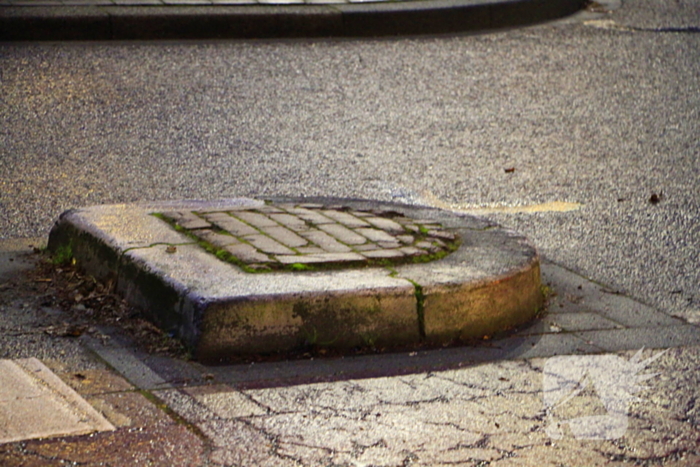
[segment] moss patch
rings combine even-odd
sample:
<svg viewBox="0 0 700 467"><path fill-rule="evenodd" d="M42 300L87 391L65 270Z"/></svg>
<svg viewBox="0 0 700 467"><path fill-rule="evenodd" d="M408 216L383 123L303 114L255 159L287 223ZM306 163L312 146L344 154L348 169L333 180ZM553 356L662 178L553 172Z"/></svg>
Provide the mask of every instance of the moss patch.
<svg viewBox="0 0 700 467"><path fill-rule="evenodd" d="M75 263L74 253L73 252L72 243L60 245L56 248L51 257L51 261L53 265L59 266L63 266Z"/></svg>

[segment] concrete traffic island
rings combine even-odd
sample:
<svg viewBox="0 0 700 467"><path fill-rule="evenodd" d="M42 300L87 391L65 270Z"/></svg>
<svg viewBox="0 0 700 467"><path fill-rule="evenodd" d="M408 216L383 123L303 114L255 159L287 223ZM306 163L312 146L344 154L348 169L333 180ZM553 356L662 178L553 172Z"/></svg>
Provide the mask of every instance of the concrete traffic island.
<svg viewBox="0 0 700 467"><path fill-rule="evenodd" d="M59 259L73 258L79 267L100 281L111 282L115 291L144 312L164 330L185 340L197 359L207 362L225 361L243 355L293 352L311 347L339 351L358 348L397 348L444 345L484 338L531 320L543 306L537 250L522 236L479 218L436 209L372 201L325 198L279 198L262 200L239 198L213 201L177 201L97 206L67 211L60 216L49 237L49 251Z"/></svg>

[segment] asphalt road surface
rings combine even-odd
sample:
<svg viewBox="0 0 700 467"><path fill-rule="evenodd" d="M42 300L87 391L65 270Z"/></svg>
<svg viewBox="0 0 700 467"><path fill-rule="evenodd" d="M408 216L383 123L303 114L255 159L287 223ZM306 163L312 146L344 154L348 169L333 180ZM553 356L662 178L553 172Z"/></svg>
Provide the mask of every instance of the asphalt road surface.
<svg viewBox="0 0 700 467"><path fill-rule="evenodd" d="M658 308L698 324L700 314L700 0L637 0L624 2L613 12L518 30L479 35L362 40L323 40L119 43L33 43L0 45L0 238L45 237L57 216L66 209L86 205L146 200L281 195L345 196L430 204L465 210L484 208L483 214L530 237L546 258ZM576 203L571 211L551 209L553 202ZM520 207L499 213L501 207Z"/></svg>

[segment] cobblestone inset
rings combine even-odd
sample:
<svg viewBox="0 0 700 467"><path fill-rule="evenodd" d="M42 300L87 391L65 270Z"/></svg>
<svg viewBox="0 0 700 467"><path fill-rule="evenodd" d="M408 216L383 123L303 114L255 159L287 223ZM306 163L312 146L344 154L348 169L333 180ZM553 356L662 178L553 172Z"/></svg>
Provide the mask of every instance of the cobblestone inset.
<svg viewBox="0 0 700 467"><path fill-rule="evenodd" d="M235 263L252 273L268 270L296 270L322 266L351 266L387 263L425 262L443 257L456 249L459 244L459 238L432 220L412 219L401 214L382 211L361 211L339 206L332 207L312 204L277 204L222 211L184 211L159 213L159 216L177 229L196 239L201 245L221 259Z"/></svg>

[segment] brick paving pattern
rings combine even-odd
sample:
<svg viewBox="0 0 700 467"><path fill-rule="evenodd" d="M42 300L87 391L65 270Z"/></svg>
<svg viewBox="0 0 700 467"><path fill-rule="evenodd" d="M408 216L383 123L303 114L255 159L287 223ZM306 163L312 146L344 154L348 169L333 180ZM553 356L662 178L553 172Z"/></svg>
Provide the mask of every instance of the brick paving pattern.
<svg viewBox="0 0 700 467"><path fill-rule="evenodd" d="M279 204L260 207L235 208L224 211L202 211L166 212L161 214L162 218L198 241L220 258L230 260L252 270L275 270L316 265L364 265L379 261L402 262L421 262L447 255L457 247L459 239L435 221L411 219L395 212L381 211L360 211L342 207L331 207L313 204Z"/></svg>

